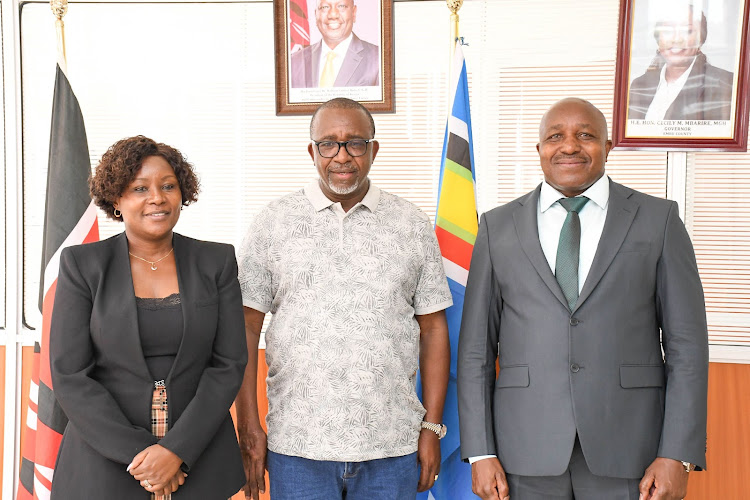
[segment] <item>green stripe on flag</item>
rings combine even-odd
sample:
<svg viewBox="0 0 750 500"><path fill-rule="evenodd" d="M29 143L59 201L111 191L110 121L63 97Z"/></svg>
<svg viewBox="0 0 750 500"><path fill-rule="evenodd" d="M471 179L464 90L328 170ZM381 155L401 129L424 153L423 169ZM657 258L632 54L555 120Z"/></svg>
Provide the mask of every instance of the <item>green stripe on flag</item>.
<svg viewBox="0 0 750 500"><path fill-rule="evenodd" d="M471 171L446 157L444 167L453 173L458 175L462 177L468 181L473 183L473 179Z"/></svg>
<svg viewBox="0 0 750 500"><path fill-rule="evenodd" d="M436 219L436 224L443 229L451 233L469 243L472 245L474 245L477 236L472 233L449 221L442 217L438 216Z"/></svg>

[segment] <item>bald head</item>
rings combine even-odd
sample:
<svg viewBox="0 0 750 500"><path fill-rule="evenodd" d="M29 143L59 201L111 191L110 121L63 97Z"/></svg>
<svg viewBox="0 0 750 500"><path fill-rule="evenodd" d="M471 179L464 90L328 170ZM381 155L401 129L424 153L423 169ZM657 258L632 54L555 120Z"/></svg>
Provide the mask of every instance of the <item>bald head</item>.
<svg viewBox="0 0 750 500"><path fill-rule="evenodd" d="M326 109L351 109L361 111L366 117L369 123L371 132L370 138L375 137L375 125L374 120L370 112L360 103L351 99L340 97L338 98L334 98L320 105L312 115L310 125L310 136L313 140L315 136L315 130L320 112Z"/></svg>
<svg viewBox="0 0 750 500"><path fill-rule="evenodd" d="M551 106L545 113L542 118L540 123L539 134L540 141L542 141L545 130L549 125L548 120L559 113L564 113L573 111L586 110L592 121L590 125L599 129L605 141L608 139L608 132L606 119L603 114L598 108L588 101L580 98L570 97L558 101Z"/></svg>

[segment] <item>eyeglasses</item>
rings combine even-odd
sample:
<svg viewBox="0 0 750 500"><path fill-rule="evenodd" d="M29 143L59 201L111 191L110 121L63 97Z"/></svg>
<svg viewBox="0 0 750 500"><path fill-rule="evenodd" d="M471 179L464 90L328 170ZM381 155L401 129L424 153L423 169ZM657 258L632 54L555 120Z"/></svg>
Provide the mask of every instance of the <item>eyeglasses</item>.
<svg viewBox="0 0 750 500"><path fill-rule="evenodd" d="M341 146L344 146L349 155L353 157L357 157L362 156L366 153L368 144L373 140L356 139L341 142L335 141L313 141L317 148L320 155L326 158L333 158L339 153Z"/></svg>

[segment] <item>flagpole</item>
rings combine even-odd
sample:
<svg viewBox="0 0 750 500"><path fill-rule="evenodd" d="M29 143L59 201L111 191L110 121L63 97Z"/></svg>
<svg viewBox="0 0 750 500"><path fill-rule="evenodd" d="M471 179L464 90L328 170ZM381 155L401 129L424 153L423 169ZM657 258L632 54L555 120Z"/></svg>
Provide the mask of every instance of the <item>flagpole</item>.
<svg viewBox="0 0 750 500"><path fill-rule="evenodd" d="M451 12L450 19L450 63L452 68L452 61L455 50L455 46L459 36L459 17L458 12L462 6L464 0L446 0L447 6Z"/></svg>
<svg viewBox="0 0 750 500"><path fill-rule="evenodd" d="M67 12L68 4L68 0L50 0L50 6L53 14L56 18L55 24L56 28L57 38L58 64L59 63L64 72L67 72L64 26L63 18Z"/></svg>

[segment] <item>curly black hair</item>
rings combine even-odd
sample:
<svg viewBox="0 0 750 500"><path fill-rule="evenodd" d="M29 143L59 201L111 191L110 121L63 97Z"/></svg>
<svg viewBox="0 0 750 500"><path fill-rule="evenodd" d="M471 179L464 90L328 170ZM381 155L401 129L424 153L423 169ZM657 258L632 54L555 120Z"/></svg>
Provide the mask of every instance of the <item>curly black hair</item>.
<svg viewBox="0 0 750 500"><path fill-rule="evenodd" d="M122 217L114 214L114 204L120 197L127 187L135 178L146 158L152 156L159 156L165 159L172 167L177 178L182 196L182 205L187 206L197 200L200 185L199 180L193 169L179 150L141 135L120 140L113 145L105 152L95 170L94 174L89 180L89 187L91 195L97 206L103 210L110 219L122 221Z"/></svg>

